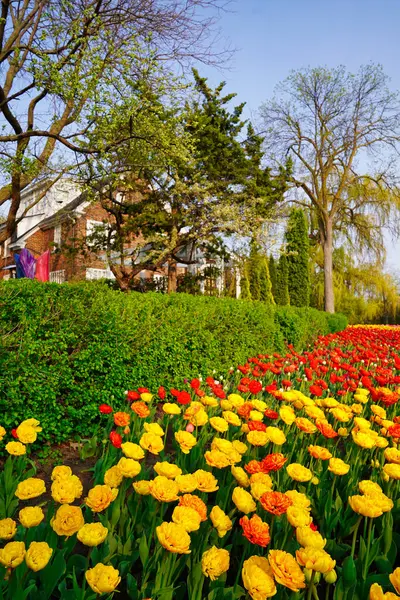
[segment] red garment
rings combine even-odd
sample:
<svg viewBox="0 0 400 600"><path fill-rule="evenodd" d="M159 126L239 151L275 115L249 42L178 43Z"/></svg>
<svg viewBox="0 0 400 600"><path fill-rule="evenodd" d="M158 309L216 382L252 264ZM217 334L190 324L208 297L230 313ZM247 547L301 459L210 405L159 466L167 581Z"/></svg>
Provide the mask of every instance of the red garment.
<svg viewBox="0 0 400 600"><path fill-rule="evenodd" d="M50 254L50 251L48 250L39 257L36 262L36 266L35 279L36 279L42 282L49 281Z"/></svg>

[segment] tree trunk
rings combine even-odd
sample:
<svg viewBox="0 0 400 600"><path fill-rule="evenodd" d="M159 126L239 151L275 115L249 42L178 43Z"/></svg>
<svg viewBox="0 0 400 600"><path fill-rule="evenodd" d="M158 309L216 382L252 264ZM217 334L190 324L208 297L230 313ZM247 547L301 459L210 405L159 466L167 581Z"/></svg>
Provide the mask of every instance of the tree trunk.
<svg viewBox="0 0 400 600"><path fill-rule="evenodd" d="M21 200L21 176L19 172L14 172L11 179L11 192L10 199L11 201L6 222L6 226L0 233L0 244L10 238L16 229L16 223L15 225L18 210Z"/></svg>
<svg viewBox="0 0 400 600"><path fill-rule="evenodd" d="M326 223L325 222L323 241L324 265L324 307L326 312L333 313L335 312L334 303L333 269L333 239L332 222L328 219Z"/></svg>
<svg viewBox="0 0 400 600"><path fill-rule="evenodd" d="M177 265L176 261L171 260L168 264L168 285L167 292L168 294L173 293L177 291Z"/></svg>

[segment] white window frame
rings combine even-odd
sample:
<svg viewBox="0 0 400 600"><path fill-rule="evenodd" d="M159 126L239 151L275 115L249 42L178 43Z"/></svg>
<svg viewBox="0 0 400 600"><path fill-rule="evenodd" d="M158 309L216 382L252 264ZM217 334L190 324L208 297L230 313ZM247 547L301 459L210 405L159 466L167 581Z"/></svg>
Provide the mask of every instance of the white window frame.
<svg viewBox="0 0 400 600"><path fill-rule="evenodd" d="M59 225L55 225L54 230L54 238L53 240L55 244L60 245L61 243L61 224L57 224Z"/></svg>

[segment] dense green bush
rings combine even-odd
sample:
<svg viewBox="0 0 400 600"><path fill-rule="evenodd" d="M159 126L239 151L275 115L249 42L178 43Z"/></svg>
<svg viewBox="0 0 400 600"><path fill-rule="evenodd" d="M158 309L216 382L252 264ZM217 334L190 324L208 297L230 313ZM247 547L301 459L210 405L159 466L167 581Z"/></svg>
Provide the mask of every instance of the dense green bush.
<svg viewBox="0 0 400 600"><path fill-rule="evenodd" d="M339 315L328 316L313 309L275 308L264 303L191 296L183 294L170 295L133 293L125 295L99 283L47 284L26 280L15 280L0 283L0 386L0 404L1 424L10 427L31 416L39 418L49 439L61 440L90 433L100 402L112 402L114 397L122 398L124 390L146 385L155 392L160 384L166 387L184 385L184 379L199 375L221 374L255 354L285 350L285 341L299 347L311 342L318 335L346 325Z"/></svg>
<svg viewBox="0 0 400 600"><path fill-rule="evenodd" d="M299 308L287 306L285 307L276 307L275 314L275 322L278 329L281 333L286 341L298 348L302 348L314 340L317 336L330 333L331 329L328 322L327 314L311 308Z"/></svg>
<svg viewBox="0 0 400 600"><path fill-rule="evenodd" d="M326 314L329 330L332 333L343 330L347 327L348 321L347 316L341 313L335 313L333 314Z"/></svg>

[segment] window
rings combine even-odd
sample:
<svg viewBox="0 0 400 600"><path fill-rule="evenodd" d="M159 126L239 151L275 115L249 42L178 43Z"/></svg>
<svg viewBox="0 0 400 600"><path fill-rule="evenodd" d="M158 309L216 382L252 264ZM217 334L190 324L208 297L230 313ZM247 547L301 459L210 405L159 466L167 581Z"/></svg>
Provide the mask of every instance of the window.
<svg viewBox="0 0 400 600"><path fill-rule="evenodd" d="M86 220L86 238L90 238L86 242L88 246L99 245L98 243L95 243L95 241L90 239L94 234L100 235L104 232L104 236L107 229L107 225L100 221L90 220Z"/></svg>
<svg viewBox="0 0 400 600"><path fill-rule="evenodd" d="M64 283L66 279L65 276L65 270L56 270L58 271L54 271L50 272L49 277L50 282L59 283L59 284Z"/></svg>
<svg viewBox="0 0 400 600"><path fill-rule="evenodd" d="M153 276L153 281L155 285L155 290L158 291L165 291L167 283L167 277L159 273L154 273Z"/></svg>
<svg viewBox="0 0 400 600"><path fill-rule="evenodd" d="M58 245L62 244L61 243L61 225L59 224L54 227L54 243Z"/></svg>
<svg viewBox="0 0 400 600"><path fill-rule="evenodd" d="M114 275L110 269L105 269L87 268L86 271L86 279L88 280L109 279L115 279Z"/></svg>

